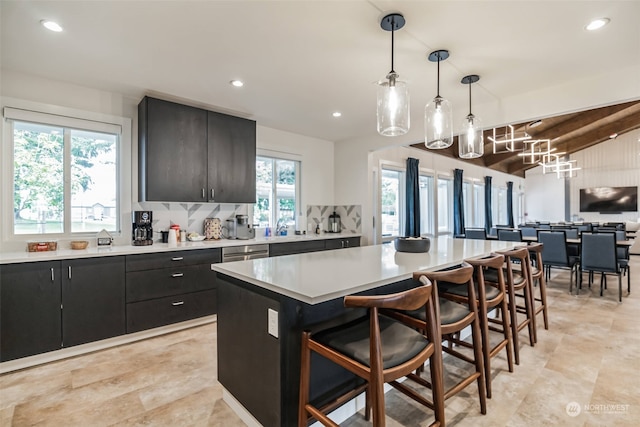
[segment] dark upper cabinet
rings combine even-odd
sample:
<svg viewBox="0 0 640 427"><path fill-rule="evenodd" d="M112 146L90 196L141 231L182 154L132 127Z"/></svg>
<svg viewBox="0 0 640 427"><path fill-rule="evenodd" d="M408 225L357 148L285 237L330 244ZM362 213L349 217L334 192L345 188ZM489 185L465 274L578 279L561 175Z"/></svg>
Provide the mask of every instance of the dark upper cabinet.
<svg viewBox="0 0 640 427"><path fill-rule="evenodd" d="M79 259L62 261L62 339L64 347L72 346L125 334L126 329L125 312L125 256L120 256L85 259Z"/></svg>
<svg viewBox="0 0 640 427"><path fill-rule="evenodd" d="M139 201L208 202L229 203L255 203L255 189L256 121L236 117L148 97L144 97L138 106L139 158Z"/></svg>
<svg viewBox="0 0 640 427"><path fill-rule="evenodd" d="M0 361L6 361L54 350L61 348L61 280L59 261L18 264L8 264L0 266Z"/></svg>
<svg viewBox="0 0 640 427"><path fill-rule="evenodd" d="M139 136L139 201L169 201L184 202L207 201L207 112L201 109L149 97L145 97L138 106L139 124L138 132Z"/></svg>
<svg viewBox="0 0 640 427"><path fill-rule="evenodd" d="M256 125L255 121L208 111L208 165L209 201L223 203L256 203Z"/></svg>

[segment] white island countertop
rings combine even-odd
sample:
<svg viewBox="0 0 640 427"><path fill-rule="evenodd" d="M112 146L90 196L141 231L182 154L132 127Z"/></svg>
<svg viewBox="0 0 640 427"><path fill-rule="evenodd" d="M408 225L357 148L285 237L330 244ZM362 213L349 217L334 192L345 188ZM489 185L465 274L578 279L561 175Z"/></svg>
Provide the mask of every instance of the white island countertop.
<svg viewBox="0 0 640 427"><path fill-rule="evenodd" d="M212 265L212 270L309 304L316 304L353 294L410 278L416 270L436 270L459 264L463 259L485 256L495 251L508 249L524 243L520 242L490 241L441 237L431 239L431 247L428 253L412 253L396 252L392 244L376 245L251 260Z"/></svg>

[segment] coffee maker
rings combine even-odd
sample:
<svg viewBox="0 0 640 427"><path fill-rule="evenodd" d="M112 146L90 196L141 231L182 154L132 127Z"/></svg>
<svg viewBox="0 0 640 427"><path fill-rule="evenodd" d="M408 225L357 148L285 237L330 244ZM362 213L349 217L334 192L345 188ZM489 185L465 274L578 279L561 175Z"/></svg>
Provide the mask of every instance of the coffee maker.
<svg viewBox="0 0 640 427"><path fill-rule="evenodd" d="M132 245L137 246L153 245L152 213L152 211L133 211L132 238Z"/></svg>

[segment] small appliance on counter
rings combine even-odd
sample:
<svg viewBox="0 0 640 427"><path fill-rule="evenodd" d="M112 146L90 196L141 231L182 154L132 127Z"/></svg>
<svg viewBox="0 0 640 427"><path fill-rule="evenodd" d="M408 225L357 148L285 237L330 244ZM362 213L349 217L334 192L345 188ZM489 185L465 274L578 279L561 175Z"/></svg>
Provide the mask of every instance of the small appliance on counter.
<svg viewBox="0 0 640 427"><path fill-rule="evenodd" d="M230 218L226 220L226 225L227 226L223 227L226 231L225 237L229 239L237 239L244 240L251 239L255 238L255 230L249 222L247 215L236 215L236 218Z"/></svg>
<svg viewBox="0 0 640 427"><path fill-rule="evenodd" d="M145 246L153 244L152 213L152 211L134 211L133 214L132 237L132 245L137 246Z"/></svg>
<svg viewBox="0 0 640 427"><path fill-rule="evenodd" d="M218 218L206 218L204 221L204 231L206 240L219 240L222 236L222 221Z"/></svg>
<svg viewBox="0 0 640 427"><path fill-rule="evenodd" d="M327 231L331 233L337 233L341 232L341 224L340 217L334 210L333 212L329 217L328 225L328 229Z"/></svg>

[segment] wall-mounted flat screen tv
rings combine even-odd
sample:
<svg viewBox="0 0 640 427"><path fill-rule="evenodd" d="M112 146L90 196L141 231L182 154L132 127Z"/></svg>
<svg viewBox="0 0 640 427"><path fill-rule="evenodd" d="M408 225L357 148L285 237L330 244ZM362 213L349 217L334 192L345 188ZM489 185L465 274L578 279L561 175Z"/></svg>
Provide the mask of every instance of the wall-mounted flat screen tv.
<svg viewBox="0 0 640 427"><path fill-rule="evenodd" d="M580 212L630 212L638 210L638 187L596 187L592 188L580 189Z"/></svg>

